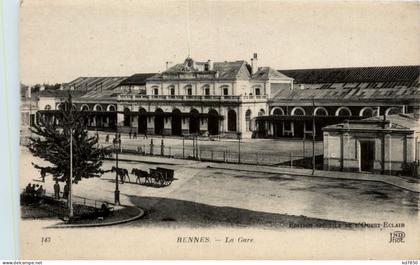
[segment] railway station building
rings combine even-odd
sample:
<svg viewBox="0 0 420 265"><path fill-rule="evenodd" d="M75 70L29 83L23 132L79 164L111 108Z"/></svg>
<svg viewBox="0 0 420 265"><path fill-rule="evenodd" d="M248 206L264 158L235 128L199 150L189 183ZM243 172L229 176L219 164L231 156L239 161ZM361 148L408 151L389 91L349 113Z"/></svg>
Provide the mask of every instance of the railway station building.
<svg viewBox="0 0 420 265"><path fill-rule="evenodd" d="M169 67L159 73L141 73L126 77L80 77L68 83L63 84L62 89L57 91L41 91L38 95L37 107L41 115L47 115L60 108L68 89L73 92L75 108L85 111L90 114L89 125L91 129L104 131L135 132L140 134L171 135L175 136L190 135L215 136L229 138L271 138L288 137L303 138L315 135L320 141L323 137L322 128L326 126L341 123L347 120L358 120L385 115L404 114L413 113L420 100L420 66L401 66L284 70L277 70L269 66L259 67L256 53L249 62L242 60L225 62L196 61L189 57L182 62Z"/></svg>

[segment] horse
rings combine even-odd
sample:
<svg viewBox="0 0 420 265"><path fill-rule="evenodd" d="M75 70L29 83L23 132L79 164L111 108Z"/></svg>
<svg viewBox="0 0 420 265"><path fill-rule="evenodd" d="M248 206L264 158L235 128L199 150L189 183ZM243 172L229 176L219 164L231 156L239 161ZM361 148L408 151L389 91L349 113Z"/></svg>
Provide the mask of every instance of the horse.
<svg viewBox="0 0 420 265"><path fill-rule="evenodd" d="M127 177L129 182L131 181L129 176L128 174L128 170L123 168L116 168L114 165L111 170L111 172L117 172L117 174L120 178L122 184L124 183L125 177Z"/></svg>
<svg viewBox="0 0 420 265"><path fill-rule="evenodd" d="M150 177L148 172L146 171L141 170L136 168L133 168L131 172L132 175L133 173L136 177L136 184L138 181L138 183L142 182L140 180L140 178L145 178L145 182L147 183L150 182Z"/></svg>

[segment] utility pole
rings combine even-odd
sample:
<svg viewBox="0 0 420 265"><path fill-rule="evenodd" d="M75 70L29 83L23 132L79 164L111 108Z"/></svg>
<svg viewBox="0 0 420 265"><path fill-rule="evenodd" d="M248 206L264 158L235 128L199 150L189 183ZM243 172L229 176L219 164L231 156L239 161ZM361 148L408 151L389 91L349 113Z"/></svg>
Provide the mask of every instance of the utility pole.
<svg viewBox="0 0 420 265"><path fill-rule="evenodd" d="M314 175L315 171L315 136L316 132L315 115L315 104L314 97L312 97L313 114L312 115L312 175Z"/></svg>
<svg viewBox="0 0 420 265"><path fill-rule="evenodd" d="M70 129L70 165L69 184L69 193L68 198L69 216L69 220L71 220L72 219L74 214L73 213L72 194L72 188L73 170L73 147L72 149L73 143L73 130L71 126ZM71 106L70 107L71 109ZM70 112L71 114L71 111Z"/></svg>
<svg viewBox="0 0 420 265"><path fill-rule="evenodd" d="M242 133L238 132L238 164L242 163L241 162L241 152L240 148L241 134Z"/></svg>
<svg viewBox="0 0 420 265"><path fill-rule="evenodd" d="M114 201L115 205L120 205L120 193L119 189L118 172L118 155L121 144L121 140L118 136L118 133L116 133L114 141L114 148L116 155L116 170L115 181L116 183L114 195ZM119 146L116 145L118 144Z"/></svg>

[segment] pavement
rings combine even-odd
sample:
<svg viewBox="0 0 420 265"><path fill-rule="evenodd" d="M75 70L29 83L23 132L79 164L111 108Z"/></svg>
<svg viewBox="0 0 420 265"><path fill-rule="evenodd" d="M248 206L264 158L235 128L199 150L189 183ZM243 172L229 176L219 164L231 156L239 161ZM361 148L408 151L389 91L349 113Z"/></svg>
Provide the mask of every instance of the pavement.
<svg viewBox="0 0 420 265"><path fill-rule="evenodd" d="M201 162L193 160L188 160L168 158L155 156L146 156L130 154L120 154L119 158L124 161L133 161L145 163L158 164L183 165L194 168L201 167L239 171L258 172L278 174L283 174L303 176L337 179L382 182L409 191L420 193L420 179L398 176L374 174L351 172L331 171L316 170L313 175L311 169L296 168L272 166L263 166L243 164L220 163L206 162Z"/></svg>

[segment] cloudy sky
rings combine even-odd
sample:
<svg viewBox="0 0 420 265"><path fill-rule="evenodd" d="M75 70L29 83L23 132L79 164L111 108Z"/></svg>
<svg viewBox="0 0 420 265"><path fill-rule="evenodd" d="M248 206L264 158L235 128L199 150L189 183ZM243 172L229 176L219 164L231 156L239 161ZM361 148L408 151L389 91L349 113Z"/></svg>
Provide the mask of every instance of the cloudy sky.
<svg viewBox="0 0 420 265"><path fill-rule="evenodd" d="M232 60L249 60L254 52L258 52L259 66L271 66L278 69L315 68L359 66L402 65L420 64L420 27L419 2L401 2L359 1L354 2L316 1L191 1L77 0L23 0L20 12L21 81L25 84L67 82L79 76L112 76L129 75L141 72L156 72L164 70L166 60L175 63L183 61L190 51L192 57L197 60L227 61Z"/></svg>

